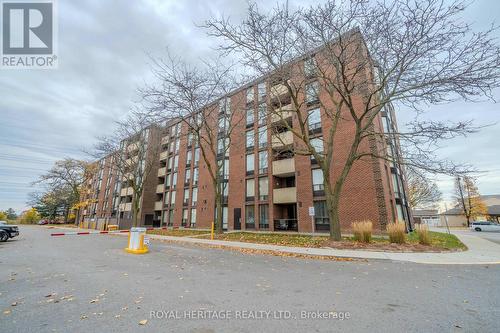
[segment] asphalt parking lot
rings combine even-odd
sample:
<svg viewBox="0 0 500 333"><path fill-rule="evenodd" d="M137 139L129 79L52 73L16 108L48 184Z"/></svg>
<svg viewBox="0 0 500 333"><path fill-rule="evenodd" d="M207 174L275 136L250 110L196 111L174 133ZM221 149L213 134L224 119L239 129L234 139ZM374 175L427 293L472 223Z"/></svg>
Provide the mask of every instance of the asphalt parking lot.
<svg viewBox="0 0 500 333"><path fill-rule="evenodd" d="M282 332L381 331L429 332L434 331L481 332L498 332L500 328L500 265L459 266L455 265L426 265L385 261L363 261L343 262L245 254L235 251L174 244L152 241L150 254L131 255L124 252L126 237L105 235L50 237L51 229L21 226L21 237L0 245L0 332L159 332ZM316 318L327 313L329 318Z"/></svg>

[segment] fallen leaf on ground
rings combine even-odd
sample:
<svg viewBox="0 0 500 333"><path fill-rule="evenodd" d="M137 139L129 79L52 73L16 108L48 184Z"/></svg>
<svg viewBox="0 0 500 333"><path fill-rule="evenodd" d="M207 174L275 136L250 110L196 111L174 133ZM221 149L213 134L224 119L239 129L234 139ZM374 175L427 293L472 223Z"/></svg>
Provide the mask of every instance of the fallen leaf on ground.
<svg viewBox="0 0 500 333"><path fill-rule="evenodd" d="M18 305L18 303L16 302L14 302L10 305L14 307Z"/></svg>
<svg viewBox="0 0 500 333"><path fill-rule="evenodd" d="M80 319L83 319L81 320L86 319L89 317L86 315L81 315Z"/></svg>
<svg viewBox="0 0 500 333"><path fill-rule="evenodd" d="M99 301L99 299L94 299L89 302L90 303L95 303Z"/></svg>
<svg viewBox="0 0 500 333"><path fill-rule="evenodd" d="M6 310L2 313L6 315L11 313L11 311L10 310Z"/></svg>
<svg viewBox="0 0 500 333"><path fill-rule="evenodd" d="M139 325L146 325L147 321L146 319L139 321Z"/></svg>
<svg viewBox="0 0 500 333"><path fill-rule="evenodd" d="M119 315L115 315L115 318L120 318L122 316L118 314Z"/></svg>

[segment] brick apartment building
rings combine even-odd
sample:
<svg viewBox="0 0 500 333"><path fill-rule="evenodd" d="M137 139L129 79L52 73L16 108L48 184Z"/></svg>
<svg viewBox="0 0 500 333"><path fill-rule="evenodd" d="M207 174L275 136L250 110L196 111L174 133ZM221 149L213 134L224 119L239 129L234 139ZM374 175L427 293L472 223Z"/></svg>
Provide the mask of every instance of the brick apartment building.
<svg viewBox="0 0 500 333"><path fill-rule="evenodd" d="M216 158L224 159L224 197L223 220L224 228L231 230L256 230L309 232L313 229L308 207L315 207L314 223L316 231L329 231L329 221L326 211L322 173L313 157L292 153L296 138L281 122L286 121L294 127L298 125L291 109L291 101L286 88L280 83L274 84L272 73L242 87L226 97L233 111L242 115L243 120L234 125L229 152ZM209 228L215 216L215 203L212 185L205 162L200 156L200 149L188 133L188 127L183 121L171 122L162 125L161 150L155 184L143 201L144 210L141 214L141 222L145 225L202 228ZM385 224L398 220L411 224L411 215L406 198L406 189L402 167L398 164L380 159L369 159L356 161L345 184L340 201L340 218L343 229L349 228L352 222L367 219L373 221L377 229L384 229ZM323 146L322 135L330 125L318 102L324 97L322 89L307 89L311 85L319 85L319 81L313 77L305 77L305 112L309 113L308 121L309 131L317 148ZM399 155L398 141L391 133L396 127L394 110L389 107L374 118L373 127L386 134L386 140L367 140L360 149L385 151L397 160ZM111 211L111 217L127 212L127 198L123 196L125 189L122 184L119 210L100 211L103 217ZM335 151L339 152L335 159L341 161L350 143L341 139L335 142ZM353 124L343 124L338 131L347 137L353 132ZM294 62L293 66L307 66L313 55L309 54ZM267 111L277 108L281 104L281 117ZM335 160L330 175L334 179ZM222 109L219 117L225 117Z"/></svg>

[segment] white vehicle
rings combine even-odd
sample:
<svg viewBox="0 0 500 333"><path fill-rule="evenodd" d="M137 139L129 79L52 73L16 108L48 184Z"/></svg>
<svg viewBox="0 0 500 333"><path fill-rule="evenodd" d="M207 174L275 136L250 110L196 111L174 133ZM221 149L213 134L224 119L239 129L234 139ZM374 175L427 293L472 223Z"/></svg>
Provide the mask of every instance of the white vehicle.
<svg viewBox="0 0 500 333"><path fill-rule="evenodd" d="M472 222L470 228L471 230L480 231L500 232L500 224L492 222L486 221L475 221L477 222Z"/></svg>

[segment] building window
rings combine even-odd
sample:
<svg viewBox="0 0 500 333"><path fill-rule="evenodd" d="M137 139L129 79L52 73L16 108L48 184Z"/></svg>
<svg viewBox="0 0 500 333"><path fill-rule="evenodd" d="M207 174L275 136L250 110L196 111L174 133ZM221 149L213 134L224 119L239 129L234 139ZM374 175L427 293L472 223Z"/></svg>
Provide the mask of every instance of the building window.
<svg viewBox="0 0 500 333"><path fill-rule="evenodd" d="M253 107L251 107L246 110L246 126L253 125L254 121L254 111Z"/></svg>
<svg viewBox="0 0 500 333"><path fill-rule="evenodd" d="M197 201L197 195L198 191L197 187L193 187L195 188L192 188L192 192L191 205L194 206L196 205Z"/></svg>
<svg viewBox="0 0 500 333"><path fill-rule="evenodd" d="M188 209L183 209L183 215L182 219L181 226L186 226L188 222Z"/></svg>
<svg viewBox="0 0 500 333"><path fill-rule="evenodd" d="M196 209L192 208L194 209L191 209L191 218L190 227L192 227L192 228L196 226Z"/></svg>
<svg viewBox="0 0 500 333"><path fill-rule="evenodd" d="M268 182L268 177L260 177L259 180L259 200L267 200L268 198L269 189Z"/></svg>
<svg viewBox="0 0 500 333"><path fill-rule="evenodd" d="M253 205L250 205L245 207L245 229L254 229L255 227L255 209Z"/></svg>
<svg viewBox="0 0 500 333"><path fill-rule="evenodd" d="M259 148L263 148L267 147L267 127L261 127L260 129L259 127L258 136Z"/></svg>
<svg viewBox="0 0 500 333"><path fill-rule="evenodd" d="M196 148L195 150L194 157L194 164L197 166L199 162L200 156L200 148Z"/></svg>
<svg viewBox="0 0 500 333"><path fill-rule="evenodd" d="M266 204L262 205L259 205L259 229L269 229L269 206Z"/></svg>
<svg viewBox="0 0 500 333"><path fill-rule="evenodd" d="M267 120L267 106L265 102L264 103L260 103L258 107L258 123L259 125L263 125L266 124Z"/></svg>
<svg viewBox="0 0 500 333"><path fill-rule="evenodd" d="M266 151L260 151L259 154L259 174L264 174L268 172L268 152Z"/></svg>
<svg viewBox="0 0 500 333"><path fill-rule="evenodd" d="M185 174L185 185L188 184L189 184L191 176L191 171L190 169L186 169Z"/></svg>
<svg viewBox="0 0 500 333"><path fill-rule="evenodd" d="M171 185L170 180L171 182L171 175L170 173L166 175L166 180L165 184L166 184L165 188L168 189L169 189Z"/></svg>
<svg viewBox="0 0 500 333"><path fill-rule="evenodd" d="M176 155L179 151L180 147L180 138L177 138L175 142L175 153Z"/></svg>
<svg viewBox="0 0 500 333"><path fill-rule="evenodd" d="M173 226L174 222L174 210L172 209L169 210L169 215L168 224L169 226Z"/></svg>
<svg viewBox="0 0 500 333"><path fill-rule="evenodd" d="M173 159L175 158L171 157L168 159L167 169L169 172L172 168L173 164Z"/></svg>
<svg viewBox="0 0 500 333"><path fill-rule="evenodd" d="M252 201L254 200L255 192L255 180L253 179L247 179L246 182L246 201Z"/></svg>
<svg viewBox="0 0 500 333"><path fill-rule="evenodd" d="M183 203L186 207L189 203L189 189L184 189L184 194Z"/></svg>
<svg viewBox="0 0 500 333"><path fill-rule="evenodd" d="M175 189L177 185L177 172L176 172L172 174L172 188Z"/></svg>
<svg viewBox="0 0 500 333"><path fill-rule="evenodd" d="M311 145L318 154L322 154L323 152L323 139L322 137L318 137L310 140ZM311 159L312 163L317 163L316 159L315 159L314 155L311 154Z"/></svg>
<svg viewBox="0 0 500 333"><path fill-rule="evenodd" d="M321 129L321 121L320 108L316 108L311 110L308 112L308 123L309 131L312 133L316 133L320 131Z"/></svg>
<svg viewBox="0 0 500 333"><path fill-rule="evenodd" d="M312 58L309 58L304 61L304 72L306 77L312 77L316 75L317 73L317 65L316 60L314 57L310 57Z"/></svg>
<svg viewBox="0 0 500 333"><path fill-rule="evenodd" d="M312 173L313 194L313 195L318 196L324 195L324 178L323 173L321 169L314 169L313 168Z"/></svg>
<svg viewBox="0 0 500 333"><path fill-rule="evenodd" d="M254 91L253 87L246 89L246 102L249 103L253 102L254 98Z"/></svg>
<svg viewBox="0 0 500 333"><path fill-rule="evenodd" d="M252 149L254 146L254 130L251 130L246 132L246 148L248 149Z"/></svg>
<svg viewBox="0 0 500 333"><path fill-rule="evenodd" d="M306 85L306 101L308 105L314 104L318 102L319 102L319 83L320 82L316 81Z"/></svg>
<svg viewBox="0 0 500 333"><path fill-rule="evenodd" d="M187 141L187 145L189 149L192 145L193 141L193 136L192 132L189 132L188 134Z"/></svg>
<svg viewBox="0 0 500 333"><path fill-rule="evenodd" d="M186 161L186 165L189 166L191 164L192 158L192 152L190 149L187 153Z"/></svg>
<svg viewBox="0 0 500 333"><path fill-rule="evenodd" d="M170 205L172 208L175 204L176 191L175 190L171 192L170 199Z"/></svg>
<svg viewBox="0 0 500 333"><path fill-rule="evenodd" d="M178 169L179 159L179 155L177 155L174 157L173 166L174 171L177 171Z"/></svg>
<svg viewBox="0 0 500 333"><path fill-rule="evenodd" d="M193 171L193 184L195 184L195 186L198 182L199 175L199 171L198 168L194 168Z"/></svg>
<svg viewBox="0 0 500 333"><path fill-rule="evenodd" d="M326 201L314 201L315 214L314 218L315 224L315 229L319 231L326 231L330 229L329 226L329 221L326 204Z"/></svg>
<svg viewBox="0 0 500 333"><path fill-rule="evenodd" d="M266 83L264 82L258 84L258 97L259 101L265 100L264 99L266 95Z"/></svg>
<svg viewBox="0 0 500 333"><path fill-rule="evenodd" d="M254 174L254 156L256 156L252 153L253 154L247 154L246 157L246 174L249 175Z"/></svg>

